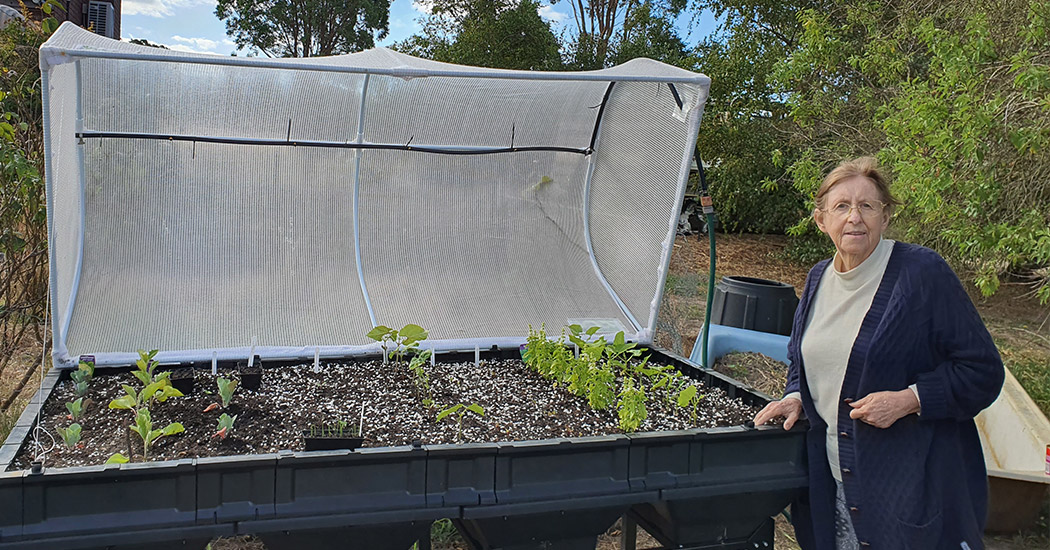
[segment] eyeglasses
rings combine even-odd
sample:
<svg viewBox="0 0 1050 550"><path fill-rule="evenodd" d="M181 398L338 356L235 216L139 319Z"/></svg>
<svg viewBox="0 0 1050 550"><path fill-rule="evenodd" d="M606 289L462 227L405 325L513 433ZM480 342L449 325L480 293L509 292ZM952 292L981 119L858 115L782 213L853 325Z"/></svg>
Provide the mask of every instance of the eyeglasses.
<svg viewBox="0 0 1050 550"><path fill-rule="evenodd" d="M855 208L863 218L874 218L880 216L886 205L880 201L864 201L855 205L845 202L840 202L835 204L829 208L825 208L824 211L830 213L839 218L847 219Z"/></svg>

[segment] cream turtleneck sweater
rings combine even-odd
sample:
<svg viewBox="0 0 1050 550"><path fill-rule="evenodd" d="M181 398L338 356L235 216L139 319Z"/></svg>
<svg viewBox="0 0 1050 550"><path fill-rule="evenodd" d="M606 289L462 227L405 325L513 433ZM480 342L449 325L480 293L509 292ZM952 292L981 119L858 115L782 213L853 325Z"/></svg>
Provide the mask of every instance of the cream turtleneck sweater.
<svg viewBox="0 0 1050 550"><path fill-rule="evenodd" d="M893 247L894 240L882 239L872 253L858 266L846 272L837 271L834 260L829 263L818 287L801 342L801 349L806 379L817 412L827 424L827 456L833 477L841 482L838 453L838 411L841 388L850 354L861 325L884 275Z"/></svg>

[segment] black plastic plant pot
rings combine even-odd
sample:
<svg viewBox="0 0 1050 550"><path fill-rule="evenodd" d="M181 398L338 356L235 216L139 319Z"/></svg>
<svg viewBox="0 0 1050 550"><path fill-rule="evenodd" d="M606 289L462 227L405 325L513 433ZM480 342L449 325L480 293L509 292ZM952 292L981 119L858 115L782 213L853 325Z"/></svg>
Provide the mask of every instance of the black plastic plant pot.
<svg viewBox="0 0 1050 550"><path fill-rule="evenodd" d="M356 437L326 436L316 435L311 435L310 430L303 430L302 434L304 441L304 451L342 450L340 449L353 450L359 448L364 443L364 438Z"/></svg>
<svg viewBox="0 0 1050 550"><path fill-rule="evenodd" d="M263 370L262 367L262 361L259 356L255 356L253 363L250 367L247 360L240 361L237 366L237 371L240 381L240 385L245 389L253 391L257 391L261 386Z"/></svg>
<svg viewBox="0 0 1050 550"><path fill-rule="evenodd" d="M178 390L184 395L189 395L193 393L195 379L193 367L177 368L171 371L169 379L173 387Z"/></svg>

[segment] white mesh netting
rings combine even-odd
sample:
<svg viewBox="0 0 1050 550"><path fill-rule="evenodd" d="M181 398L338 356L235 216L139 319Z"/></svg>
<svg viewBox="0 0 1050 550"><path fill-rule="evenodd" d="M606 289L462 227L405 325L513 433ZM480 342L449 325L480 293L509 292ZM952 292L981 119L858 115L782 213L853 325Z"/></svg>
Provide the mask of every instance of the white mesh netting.
<svg viewBox="0 0 1050 550"><path fill-rule="evenodd" d="M244 357L252 347L264 358L335 356L376 351L365 335L376 324L419 323L431 332L426 347L465 349L522 343L530 324L554 330L576 319L625 329L629 337L649 343L709 79L646 59L600 71L549 73L480 69L421 60L383 49L329 58L289 60L227 58L158 50L112 41L65 23L40 50L45 86L46 147L56 364L67 365L89 353L101 364L129 364L136 349L160 349L162 361L194 361Z"/></svg>

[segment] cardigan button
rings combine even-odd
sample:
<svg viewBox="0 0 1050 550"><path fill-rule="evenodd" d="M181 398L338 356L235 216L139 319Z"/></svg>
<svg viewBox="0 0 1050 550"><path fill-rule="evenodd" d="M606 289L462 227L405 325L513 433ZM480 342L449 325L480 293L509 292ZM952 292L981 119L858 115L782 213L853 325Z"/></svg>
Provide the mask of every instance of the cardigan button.
<svg viewBox="0 0 1050 550"><path fill-rule="evenodd" d="M871 546L870 543L869 543L865 541L860 541L860 543L859 544L864 547L869 547Z"/></svg>
<svg viewBox="0 0 1050 550"><path fill-rule="evenodd" d="M843 472L841 473L850 474L852 473L851 469L843 467L841 470Z"/></svg>
<svg viewBox="0 0 1050 550"><path fill-rule="evenodd" d="M857 507L853 506L852 506L850 507L849 508L850 512L855 513L853 514L859 513L859 509Z"/></svg>
<svg viewBox="0 0 1050 550"><path fill-rule="evenodd" d="M841 433L840 431L840 436L844 438L848 438L850 437L848 432L842 431Z"/></svg>

